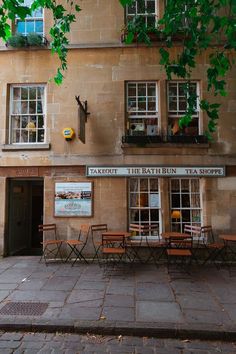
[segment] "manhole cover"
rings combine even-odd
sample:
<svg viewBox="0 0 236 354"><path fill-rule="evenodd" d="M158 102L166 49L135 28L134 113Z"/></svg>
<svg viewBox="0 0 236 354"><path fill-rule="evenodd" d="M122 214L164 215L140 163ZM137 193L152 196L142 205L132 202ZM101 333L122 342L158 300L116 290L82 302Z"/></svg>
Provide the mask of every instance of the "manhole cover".
<svg viewBox="0 0 236 354"><path fill-rule="evenodd" d="M48 306L48 303L28 302L10 302L3 306L0 310L0 315L17 315L34 316L38 316L43 314L46 310Z"/></svg>

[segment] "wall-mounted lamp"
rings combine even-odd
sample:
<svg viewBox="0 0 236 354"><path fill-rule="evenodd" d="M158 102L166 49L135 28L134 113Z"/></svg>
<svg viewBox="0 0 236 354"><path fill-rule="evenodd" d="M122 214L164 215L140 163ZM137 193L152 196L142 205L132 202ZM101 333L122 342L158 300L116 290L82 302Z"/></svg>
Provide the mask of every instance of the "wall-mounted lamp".
<svg viewBox="0 0 236 354"><path fill-rule="evenodd" d="M66 141L70 141L74 138L75 134L74 130L72 129L74 128L67 127L69 128L64 128L62 132L63 136L64 137Z"/></svg>

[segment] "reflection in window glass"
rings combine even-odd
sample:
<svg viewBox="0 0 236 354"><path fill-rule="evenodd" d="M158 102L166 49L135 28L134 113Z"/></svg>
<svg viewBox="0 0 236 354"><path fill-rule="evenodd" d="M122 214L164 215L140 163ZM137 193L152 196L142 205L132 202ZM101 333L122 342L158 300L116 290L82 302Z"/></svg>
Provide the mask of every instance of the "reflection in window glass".
<svg viewBox="0 0 236 354"><path fill-rule="evenodd" d="M168 104L168 135L199 135L199 103L198 105L199 97L199 86L197 82L190 83L189 89L195 96L195 111L192 116L193 118L188 127L183 127L185 128L180 129L179 125L179 121L181 117L183 117L186 112L188 103L187 102L188 95L185 82L178 81L174 82L170 81L167 88Z"/></svg>
<svg viewBox="0 0 236 354"><path fill-rule="evenodd" d="M171 178L170 181L170 204L171 226L172 230L182 232L184 231L184 225L188 224L201 226L201 215L200 190L199 179L179 179Z"/></svg>
<svg viewBox="0 0 236 354"><path fill-rule="evenodd" d="M146 225L156 225L160 233L161 228L160 219L161 208L159 188L159 183L158 178L129 178L129 223L132 223ZM157 236L157 232L153 231L154 232L150 232L150 235Z"/></svg>
<svg viewBox="0 0 236 354"><path fill-rule="evenodd" d="M19 143L23 144L32 143L44 143L45 131L44 133L45 125L44 123L45 119L45 115L43 101L44 103L44 95L45 87L41 85L40 86L32 85L27 86L27 85L22 86L18 85L16 86L12 85L10 93L10 139L9 137L10 143ZM37 112L35 111L37 106Z"/></svg>
<svg viewBox="0 0 236 354"><path fill-rule="evenodd" d="M32 10L31 15L27 15L27 16L23 22L18 16L16 19L16 32L20 33L25 36L26 36L30 33L36 33L43 36L43 10L44 9L40 8L33 11ZM31 7L33 1L31 0L25 0L22 5L24 6Z"/></svg>

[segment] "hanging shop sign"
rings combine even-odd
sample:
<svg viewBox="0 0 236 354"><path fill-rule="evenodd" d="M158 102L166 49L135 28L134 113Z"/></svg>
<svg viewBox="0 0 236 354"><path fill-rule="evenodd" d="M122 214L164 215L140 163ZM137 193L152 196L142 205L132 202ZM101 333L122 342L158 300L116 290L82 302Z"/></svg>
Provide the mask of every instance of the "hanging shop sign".
<svg viewBox="0 0 236 354"><path fill-rule="evenodd" d="M89 177L118 177L147 176L155 176L159 177L166 176L171 176L201 177L221 177L225 176L225 166L184 166L180 167L172 166L87 166L86 171L86 175Z"/></svg>

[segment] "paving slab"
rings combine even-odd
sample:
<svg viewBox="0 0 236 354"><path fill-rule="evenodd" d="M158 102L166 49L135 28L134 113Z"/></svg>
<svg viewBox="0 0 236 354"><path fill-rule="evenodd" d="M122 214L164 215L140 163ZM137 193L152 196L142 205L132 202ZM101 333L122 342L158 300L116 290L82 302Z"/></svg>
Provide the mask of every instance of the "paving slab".
<svg viewBox="0 0 236 354"><path fill-rule="evenodd" d="M24 302L32 302L32 307L36 302L48 304L45 312L39 315L0 315L0 331L4 329L13 330L33 330L53 332L57 331L78 332L84 333L91 332L103 334L126 334L142 336L156 335L160 337L203 338L214 338L229 339L236 338L236 277L223 268L219 270L212 266L207 267L193 266L189 273L172 268L170 273L165 265L135 264L125 266L117 272L108 274L107 270L95 263L88 264L78 263L72 268L70 263L54 263L47 266L43 262L39 262L40 257L10 257L0 259L0 309L7 303L16 302L20 304Z"/></svg>

